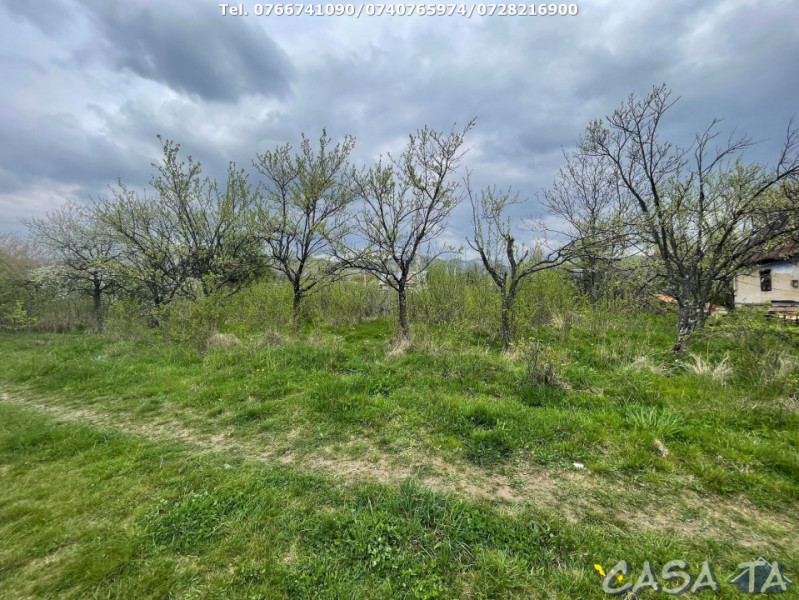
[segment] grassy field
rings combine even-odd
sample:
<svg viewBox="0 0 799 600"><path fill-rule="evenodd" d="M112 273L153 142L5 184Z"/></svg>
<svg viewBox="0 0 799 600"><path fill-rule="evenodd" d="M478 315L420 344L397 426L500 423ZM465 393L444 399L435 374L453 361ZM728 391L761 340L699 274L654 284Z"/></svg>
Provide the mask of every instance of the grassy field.
<svg viewBox="0 0 799 600"><path fill-rule="evenodd" d="M630 562L635 580L645 559L653 561L656 574L669 559L685 559L695 577L703 560L711 561L724 599L740 595L727 580L738 572L737 564L762 556L783 562L786 575L799 582L799 329L739 315L713 323L681 361L671 356L673 317L629 314L601 324L588 316L540 329L540 358L556 364L559 385L541 385L531 373L531 344L504 352L479 337L420 327L410 348L391 344L391 323L379 321L288 336L264 335L242 340L219 335L213 349L201 353L163 341L155 331L131 341L86 334L15 334L0 340L0 598L602 598L602 578L593 565L609 570L621 558ZM799 598L799 585L781 597Z"/></svg>

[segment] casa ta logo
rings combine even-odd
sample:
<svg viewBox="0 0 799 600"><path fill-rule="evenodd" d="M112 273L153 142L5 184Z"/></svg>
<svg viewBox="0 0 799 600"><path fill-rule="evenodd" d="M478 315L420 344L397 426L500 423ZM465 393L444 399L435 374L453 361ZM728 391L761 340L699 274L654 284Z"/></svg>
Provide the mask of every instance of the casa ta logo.
<svg viewBox="0 0 799 600"><path fill-rule="evenodd" d="M784 575L781 564L775 561L770 563L761 556L755 561L739 564L740 573L731 579L730 583L736 584L741 593L752 594L762 594L787 592L793 582Z"/></svg>
<svg viewBox="0 0 799 600"><path fill-rule="evenodd" d="M610 571L606 572L601 565L595 563L594 567L603 578L602 588L605 593L610 595L631 594L636 595L646 590L674 595L679 595L689 591L694 595L706 589L717 593L721 589L710 561L703 561L695 578L691 573L687 561L677 559L665 563L657 577L650 561L645 561L637 578L632 578L630 564L624 560L619 561ZM770 562L761 556L756 560L738 564L739 572L728 580L729 584L736 585L741 594L771 594L787 592L793 582L784 574L782 565L778 561Z"/></svg>

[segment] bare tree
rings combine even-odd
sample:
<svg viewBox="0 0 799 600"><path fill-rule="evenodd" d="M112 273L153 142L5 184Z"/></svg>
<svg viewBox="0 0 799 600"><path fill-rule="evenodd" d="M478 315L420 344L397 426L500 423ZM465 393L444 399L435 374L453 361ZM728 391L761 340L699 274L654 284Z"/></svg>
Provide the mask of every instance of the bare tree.
<svg viewBox="0 0 799 600"><path fill-rule="evenodd" d="M494 186L482 190L479 201L474 197L467 174L466 189L472 208L473 237L467 240L468 245L478 253L483 265L500 293L500 330L503 347L507 348L511 342L511 331L513 308L522 281L534 274L563 264L571 255L573 244L569 242L556 249L549 248L544 227L528 228L530 234L537 236L531 247L526 245L515 237L511 219L505 212L508 207L519 203L518 196L510 187L503 191Z"/></svg>
<svg viewBox="0 0 799 600"><path fill-rule="evenodd" d="M33 236L43 247L47 248L59 267L59 275L68 291L89 295L92 299L94 312L98 327L102 328L102 297L113 290L116 284L112 264L118 258L118 246L109 230L95 216L91 209L73 202L69 202L60 208L50 212L43 218L31 218L23 221Z"/></svg>
<svg viewBox="0 0 799 600"><path fill-rule="evenodd" d="M364 245L356 254L348 256L349 263L374 275L397 293L399 329L405 339L411 335L407 309L407 290L409 282L425 270L429 264L448 249L431 243L443 233L447 219L460 200L458 193L459 184L451 180L465 152L462 148L467 132L475 125L473 119L459 132L453 127L448 133L435 131L426 126L410 136L406 149L395 159L389 155L390 164L383 164L382 158L374 167L353 173L355 195L364 203L356 218L357 231Z"/></svg>
<svg viewBox="0 0 799 600"><path fill-rule="evenodd" d="M303 134L300 151L294 155L289 144L259 154L253 164L265 178L263 200L258 209L259 233L268 246L272 267L284 275L293 288L293 317L296 330L301 327L301 303L305 296L342 275L346 264L332 259L348 230L346 209L353 196L346 182L349 155L354 147L355 139L347 135L342 142L332 145L332 140L323 128L317 151L312 148L310 140Z"/></svg>
<svg viewBox="0 0 799 600"><path fill-rule="evenodd" d="M560 218L565 225L564 236L572 241L570 265L578 270L579 275L578 282L587 294L592 304L596 305L600 298L609 296L612 283L622 279L628 269L621 266L631 243L625 217L629 213L631 196L621 185L610 162L600 157L594 157L578 152L564 153L565 164L558 172L552 187L543 194L544 206L554 215Z"/></svg>
<svg viewBox="0 0 799 600"><path fill-rule="evenodd" d="M588 156L601 158L610 162L620 183L632 197L633 212L630 224L643 250L654 250L662 265L664 290L677 300L679 307L678 334L672 351L679 354L684 351L697 328L703 325L708 315L708 303L716 285L740 271L756 253L776 248L797 231L796 201L773 201L792 190L799 171L799 132L789 122L785 144L774 166L744 163L741 152L753 144L749 137L731 137L716 147L718 119L714 120L705 131L697 134L691 147L682 149L662 140L660 133L662 119L674 102L664 84L642 98L632 95L612 114L589 125L580 143L581 151Z"/></svg>

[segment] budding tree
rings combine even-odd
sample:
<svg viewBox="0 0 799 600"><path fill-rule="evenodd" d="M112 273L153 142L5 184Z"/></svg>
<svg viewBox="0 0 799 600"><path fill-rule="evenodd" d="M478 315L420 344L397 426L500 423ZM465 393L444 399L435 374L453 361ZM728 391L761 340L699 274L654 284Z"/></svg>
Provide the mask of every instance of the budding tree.
<svg viewBox="0 0 799 600"><path fill-rule="evenodd" d="M346 209L352 199L352 194L346 182L349 155L354 147L355 139L347 135L342 142L332 145L332 140L323 128L316 151L303 133L300 152L294 153L290 144L259 154L253 164L266 180L262 183L263 195L257 211L259 234L267 245L272 267L284 275L291 285L293 293L293 316L295 328L299 329L301 324L301 304L304 297L344 274L345 263L332 259L348 230L348 217Z"/></svg>
<svg viewBox="0 0 799 600"><path fill-rule="evenodd" d="M252 227L252 213L256 195L244 172L231 163L228 168L225 185L221 188L215 180L203 178L201 165L189 156L185 161L178 158L180 146L172 141L162 141L163 159L152 165L155 171L150 181L154 193L137 193L121 182L112 190L113 199L98 201L96 211L99 219L113 234L120 247L120 256L113 264L121 281L129 290L141 293L156 307L169 303L177 296L196 298L199 287L206 295L216 292L235 293L257 274L262 265L260 242Z"/></svg>
<svg viewBox="0 0 799 600"><path fill-rule="evenodd" d="M396 158L389 156L389 164L384 164L382 160L370 168L353 173L354 192L363 205L356 218L357 233L363 243L362 247L348 258L349 263L374 275L397 293L399 327L401 336L407 339L411 335L407 309L407 290L409 282L423 272L433 260L448 249L433 243L443 232L448 218L460 200L458 193L459 184L452 179L465 152L462 148L466 135L475 123L473 119L461 131L437 132L426 126L410 136L405 150Z"/></svg>
<svg viewBox="0 0 799 600"><path fill-rule="evenodd" d="M156 309L171 302L174 297L189 292L190 266L185 250L177 244L174 225L168 214L159 207L157 199L147 195L137 193L121 182L112 191L112 199L99 199L95 208L98 218L112 233L120 248L118 259L110 264L121 287L127 292L141 297Z"/></svg>
<svg viewBox="0 0 799 600"><path fill-rule="evenodd" d="M0 232L0 331L24 329L36 319L29 318L25 305L35 298L35 271L46 261L46 252L31 240L23 239L18 235L7 232Z"/></svg>
<svg viewBox="0 0 799 600"><path fill-rule="evenodd" d="M216 180L201 177L202 166L189 155L185 161L178 158L180 146L172 141L162 141L164 157L161 162L153 164L155 172L150 182L157 195L157 209L173 228L174 242L187 263L188 275L198 281L205 294L221 291L235 293L252 280L261 269L263 263L259 239L252 226L252 216L257 196L245 172L231 162L228 166L224 188Z"/></svg>
<svg viewBox="0 0 799 600"><path fill-rule="evenodd" d="M564 154L565 164L558 172L552 186L543 193L544 206L562 222L562 234L571 241L571 256L568 263L579 270L579 282L594 307L601 299L609 296L614 283L623 278L625 269L621 266L631 245L630 233L625 220L630 208L630 197L616 177L614 168L608 161L578 152L568 152Z"/></svg>

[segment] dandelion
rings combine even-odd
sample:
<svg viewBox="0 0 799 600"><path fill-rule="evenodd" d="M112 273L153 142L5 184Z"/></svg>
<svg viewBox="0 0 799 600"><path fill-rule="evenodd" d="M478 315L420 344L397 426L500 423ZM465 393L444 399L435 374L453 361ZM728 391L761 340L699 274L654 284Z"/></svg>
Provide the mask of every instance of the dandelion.
<svg viewBox="0 0 799 600"><path fill-rule="evenodd" d="M595 564L594 566L595 570L597 570L602 577L603 577L607 576L603 568L600 564ZM623 576L620 572L616 577L617 582L621 582L623 580Z"/></svg>

